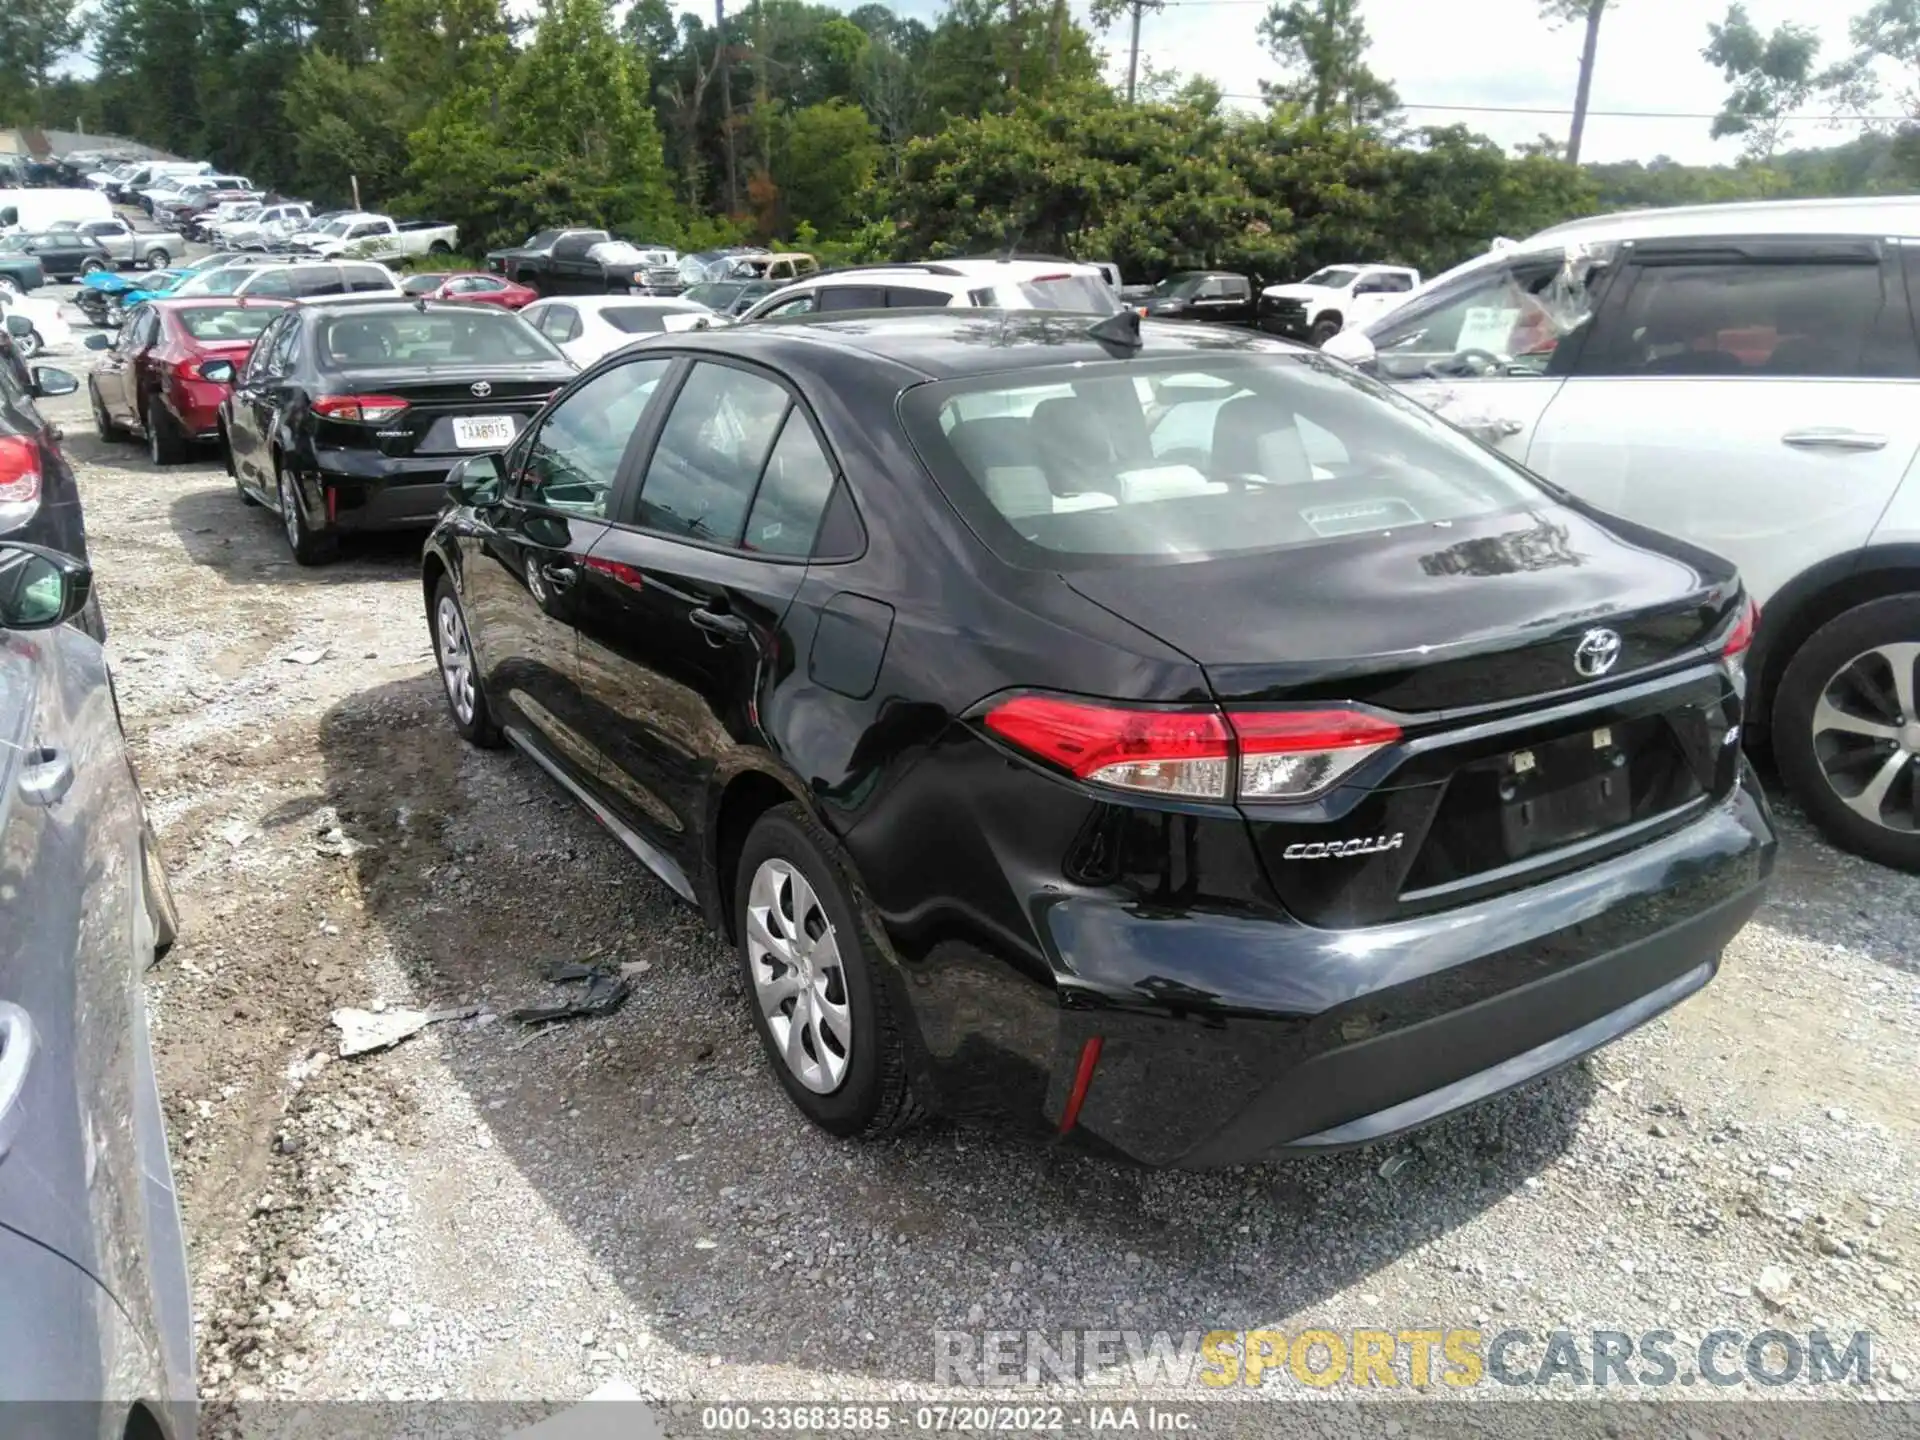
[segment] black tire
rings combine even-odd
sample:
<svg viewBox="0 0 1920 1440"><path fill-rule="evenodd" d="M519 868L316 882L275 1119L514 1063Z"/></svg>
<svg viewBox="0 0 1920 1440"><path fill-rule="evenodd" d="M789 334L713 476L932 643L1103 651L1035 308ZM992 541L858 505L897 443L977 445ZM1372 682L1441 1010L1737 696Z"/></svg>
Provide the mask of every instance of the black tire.
<svg viewBox="0 0 1920 1440"><path fill-rule="evenodd" d="M80 273L84 275L96 273L108 269L108 262L97 258L90 258L83 262Z"/></svg>
<svg viewBox="0 0 1920 1440"><path fill-rule="evenodd" d="M447 255L452 253L452 248L446 241L433 241L429 247L429 253L435 255Z"/></svg>
<svg viewBox="0 0 1920 1440"><path fill-rule="evenodd" d="M188 458L188 443L171 414L157 396L149 396L144 419L147 434L149 457L154 465L162 467L180 464Z"/></svg>
<svg viewBox="0 0 1920 1440"><path fill-rule="evenodd" d="M170 263L172 258L169 252L163 247L154 247L143 254L143 262L148 270L152 271L166 268Z"/></svg>
<svg viewBox="0 0 1920 1440"><path fill-rule="evenodd" d="M96 386L90 378L88 386L89 398L97 433L102 442L113 443L126 439L126 431L111 419Z"/></svg>
<svg viewBox="0 0 1920 1440"><path fill-rule="evenodd" d="M292 473L276 462L276 476L282 526L296 562L304 566L313 566L329 563L338 555L338 538L334 532L313 530L309 525L296 493Z"/></svg>
<svg viewBox="0 0 1920 1440"><path fill-rule="evenodd" d="M1897 769L1885 797L1893 824L1877 823L1847 803L1828 776L1828 761L1839 755L1858 755L1859 765L1841 765L1838 779L1864 783L1899 752L1899 743L1831 733L1823 748L1814 731L1815 713L1827 691L1852 670L1867 687L1843 686L1844 710L1891 725L1895 716L1872 713L1880 709L1897 710L1888 666L1865 657L1878 647L1920 642L1920 594L1905 594L1873 601L1848 610L1814 632L1795 652L1781 678L1774 701L1770 742L1782 780L1808 817L1836 846L1893 868L1920 872L1920 759ZM1910 724L1920 717L1907 712L1899 717ZM1873 683L1884 675L1888 681L1884 690ZM1865 662L1854 672L1856 658Z"/></svg>
<svg viewBox="0 0 1920 1440"><path fill-rule="evenodd" d="M504 743L501 731L493 716L480 680L462 605L449 577L442 575L435 588L428 616L436 663L442 678L442 692L451 722L463 739L478 748L499 749ZM454 689L446 668L447 637L443 635L442 610L447 604L452 607L466 651L472 697L470 716L463 717L454 697Z"/></svg>
<svg viewBox="0 0 1920 1440"><path fill-rule="evenodd" d="M909 1079L905 1046L876 951L852 900L853 883L838 845L797 805L787 804L766 812L748 835L740 857L732 903L738 943L741 984L752 1021L777 1080L798 1109L818 1127L840 1138L875 1139L904 1130L926 1117ZM852 1027L846 1070L837 1088L822 1094L805 1086L787 1065L758 999L749 953L748 901L754 877L763 863L777 858L798 871L815 892L836 941Z"/></svg>
<svg viewBox="0 0 1920 1440"><path fill-rule="evenodd" d="M29 362L38 357L44 347L44 341L37 330L29 330L25 336L15 337L13 341L15 353L22 362Z"/></svg>
<svg viewBox="0 0 1920 1440"><path fill-rule="evenodd" d="M1309 342L1318 349L1341 332L1343 327L1340 320L1327 318L1316 322L1309 333Z"/></svg>

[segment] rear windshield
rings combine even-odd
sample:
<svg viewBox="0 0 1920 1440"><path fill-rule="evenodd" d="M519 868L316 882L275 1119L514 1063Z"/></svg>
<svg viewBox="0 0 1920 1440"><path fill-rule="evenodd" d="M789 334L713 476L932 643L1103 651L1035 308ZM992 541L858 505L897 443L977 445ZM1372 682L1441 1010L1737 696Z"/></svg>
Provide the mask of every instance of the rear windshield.
<svg viewBox="0 0 1920 1440"><path fill-rule="evenodd" d="M337 368L370 366L431 366L447 364L507 364L531 361L564 361L562 354L517 316L474 308L472 313L451 314L406 312L369 314L347 314L327 319L321 327L318 350L324 364Z"/></svg>
<svg viewBox="0 0 1920 1440"><path fill-rule="evenodd" d="M276 307L215 307L209 306L176 311L176 318L191 337L201 342L252 341L280 312Z"/></svg>
<svg viewBox="0 0 1920 1440"><path fill-rule="evenodd" d="M627 334L660 333L667 329L668 315L696 313L675 307L653 307L634 306L603 309L602 318L613 328Z"/></svg>
<svg viewBox="0 0 1920 1440"><path fill-rule="evenodd" d="M1387 388L1317 355L1269 353L1236 357L1189 356L1166 360L1046 368L909 389L900 407L910 435L942 488L989 546L1012 563L1053 568L1185 560L1327 543L1352 535L1444 523L1539 502L1542 497L1521 472Z"/></svg>
<svg viewBox="0 0 1920 1440"><path fill-rule="evenodd" d="M973 290L969 297L976 306L1009 309L1044 309L1107 314L1118 308L1118 297L1104 279L1098 276L1061 275L1040 277L1025 281L1004 281Z"/></svg>
<svg viewBox="0 0 1920 1440"><path fill-rule="evenodd" d="M409 276L402 281L401 288L404 293L411 295L422 295L430 293L446 283L449 277L439 273L428 273Z"/></svg>

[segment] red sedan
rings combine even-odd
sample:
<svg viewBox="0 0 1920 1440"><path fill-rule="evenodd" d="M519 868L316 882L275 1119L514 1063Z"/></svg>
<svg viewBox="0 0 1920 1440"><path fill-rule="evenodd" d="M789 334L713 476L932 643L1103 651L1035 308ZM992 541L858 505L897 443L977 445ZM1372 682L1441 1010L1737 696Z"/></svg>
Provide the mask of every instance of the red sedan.
<svg viewBox="0 0 1920 1440"><path fill-rule="evenodd" d="M174 464L186 459L190 443L218 439L218 408L231 386L205 378L204 367L216 359L242 368L257 337L288 302L208 297L144 302L133 310L115 341L97 332L86 340L88 348L109 351L89 376L89 392L96 425L102 440L113 441L135 433L144 437L155 465Z"/></svg>
<svg viewBox="0 0 1920 1440"><path fill-rule="evenodd" d="M419 298L478 303L517 311L539 298L537 291L499 276L476 272L424 273L406 277L402 283L403 293Z"/></svg>

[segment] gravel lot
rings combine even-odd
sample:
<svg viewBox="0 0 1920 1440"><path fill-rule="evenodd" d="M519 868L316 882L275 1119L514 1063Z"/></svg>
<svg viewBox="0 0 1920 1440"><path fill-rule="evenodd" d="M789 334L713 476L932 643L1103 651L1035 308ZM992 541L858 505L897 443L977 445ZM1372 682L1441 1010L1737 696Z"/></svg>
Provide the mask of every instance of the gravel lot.
<svg viewBox="0 0 1920 1440"><path fill-rule="evenodd" d="M125 719L185 916L183 941L150 980L159 1062L193 1253L203 1394L213 1402L267 1398L570 1400L617 1379L652 1398L928 1395L935 1328L1168 1330L1441 1325L1678 1331L1682 1350L1709 1329L1873 1330L1876 1393L1920 1398L1920 881L1836 855L1783 807L1786 848L1773 896L1705 994L1600 1056L1406 1143L1307 1162L1200 1175L1131 1170L942 1126L866 1149L806 1129L766 1075L727 954L667 892L523 759L465 749L444 721L409 540L351 547L340 565L297 569L271 514L243 506L215 457L163 472L93 437L82 396L50 403L79 472ZM648 966L616 1016L530 1033L496 1015L554 994L541 965L594 955ZM482 1006L384 1053L340 1061L327 1016L338 1006Z"/></svg>

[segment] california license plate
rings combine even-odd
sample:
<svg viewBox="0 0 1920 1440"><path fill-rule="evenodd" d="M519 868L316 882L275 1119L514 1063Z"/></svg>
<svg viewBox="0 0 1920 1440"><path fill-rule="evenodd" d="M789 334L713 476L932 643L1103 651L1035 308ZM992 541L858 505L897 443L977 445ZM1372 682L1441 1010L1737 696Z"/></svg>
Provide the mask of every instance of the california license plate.
<svg viewBox="0 0 1920 1440"><path fill-rule="evenodd" d="M476 416L472 417L456 417L452 423L456 447L466 449L488 449L505 447L513 441L515 434L513 419L509 416Z"/></svg>

